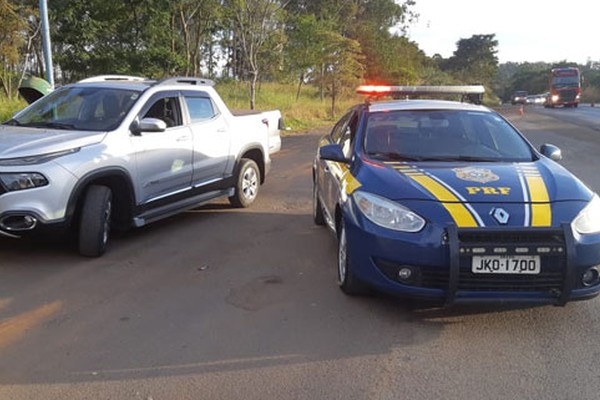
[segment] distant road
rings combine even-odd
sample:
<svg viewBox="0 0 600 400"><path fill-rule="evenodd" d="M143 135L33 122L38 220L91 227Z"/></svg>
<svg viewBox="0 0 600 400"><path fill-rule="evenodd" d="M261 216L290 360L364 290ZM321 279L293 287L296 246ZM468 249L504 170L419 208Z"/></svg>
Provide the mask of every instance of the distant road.
<svg viewBox="0 0 600 400"><path fill-rule="evenodd" d="M526 111L533 109L538 113L556 118L566 122L568 122L600 131L600 105L593 107L588 103L584 104L580 104L577 108L564 108L558 107L553 109L551 108L545 108L540 106L526 107Z"/></svg>

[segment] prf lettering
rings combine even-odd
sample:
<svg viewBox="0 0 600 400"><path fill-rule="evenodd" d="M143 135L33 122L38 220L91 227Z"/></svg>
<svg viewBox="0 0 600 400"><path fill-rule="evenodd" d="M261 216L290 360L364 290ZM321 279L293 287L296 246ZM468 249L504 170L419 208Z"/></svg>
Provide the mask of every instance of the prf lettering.
<svg viewBox="0 0 600 400"><path fill-rule="evenodd" d="M489 187L483 186L481 187L466 187L469 195L483 194L484 195L509 195L511 188L509 187Z"/></svg>

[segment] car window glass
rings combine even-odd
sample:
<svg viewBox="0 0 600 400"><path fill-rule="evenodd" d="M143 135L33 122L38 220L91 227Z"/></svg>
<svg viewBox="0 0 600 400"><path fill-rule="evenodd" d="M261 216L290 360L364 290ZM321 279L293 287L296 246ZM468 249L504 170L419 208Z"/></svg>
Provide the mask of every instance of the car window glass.
<svg viewBox="0 0 600 400"><path fill-rule="evenodd" d="M179 111L178 98L176 97L167 97L156 100L143 116L143 118L154 118L159 119L165 122L168 128L182 125L181 116Z"/></svg>
<svg viewBox="0 0 600 400"><path fill-rule="evenodd" d="M526 142L511 125L496 113L461 110L414 110L379 113L371 113L368 119L363 150L374 157L403 156L408 159L434 159L447 160L468 158L495 161L531 161L533 156L531 149Z"/></svg>
<svg viewBox="0 0 600 400"><path fill-rule="evenodd" d="M352 113L348 122L348 123L343 130L343 132L340 143L343 152L345 156L349 158L351 155L351 151L355 136L358 123L358 118L356 114Z"/></svg>
<svg viewBox="0 0 600 400"><path fill-rule="evenodd" d="M115 129L122 121L140 95L136 91L102 87L76 86L70 86L56 91L45 96L17 115L16 119L21 125L25 126L96 131L107 131Z"/></svg>
<svg viewBox="0 0 600 400"><path fill-rule="evenodd" d="M190 118L192 123L204 121L212 118L216 116L217 114L210 98L202 97L192 97L186 96L185 99L187 107L189 111Z"/></svg>
<svg viewBox="0 0 600 400"><path fill-rule="evenodd" d="M340 120L334 127L331 133L332 142L340 144L340 142L345 131L344 130L352 113L347 113L347 114L343 116Z"/></svg>

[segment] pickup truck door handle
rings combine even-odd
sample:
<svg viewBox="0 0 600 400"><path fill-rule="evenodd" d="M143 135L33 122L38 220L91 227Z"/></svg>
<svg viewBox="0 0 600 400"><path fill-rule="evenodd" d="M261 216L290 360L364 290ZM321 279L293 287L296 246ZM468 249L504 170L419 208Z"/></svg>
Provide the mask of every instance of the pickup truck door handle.
<svg viewBox="0 0 600 400"><path fill-rule="evenodd" d="M181 136L176 139L177 142L183 142L191 140L189 136Z"/></svg>
<svg viewBox="0 0 600 400"><path fill-rule="evenodd" d="M218 128L217 131L219 133L223 133L227 132L227 129L224 127L220 127L222 128Z"/></svg>

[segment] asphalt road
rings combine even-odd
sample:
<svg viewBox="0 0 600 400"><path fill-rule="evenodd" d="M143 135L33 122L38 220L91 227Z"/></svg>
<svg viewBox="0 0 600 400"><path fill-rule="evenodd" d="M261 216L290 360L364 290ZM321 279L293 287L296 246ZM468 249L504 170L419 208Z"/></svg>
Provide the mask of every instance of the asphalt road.
<svg viewBox="0 0 600 400"><path fill-rule="evenodd" d="M258 202L248 210L232 210L222 201L116 237L106 255L98 260L78 257L71 245L60 238L44 241L14 241L0 238L0 400L17 399L439 399L596 399L600 390L600 299L557 307L453 307L448 309L414 308L400 301L384 297L348 298L335 285L335 239L327 230L313 225L311 217L311 164L318 133L284 137L283 150L276 155L271 175L261 190ZM597 110L526 108L522 117L513 106L502 110L537 145L548 142L563 148L564 164L598 192L600 185L597 157L600 152L600 109L594 117L576 118L578 112Z"/></svg>

